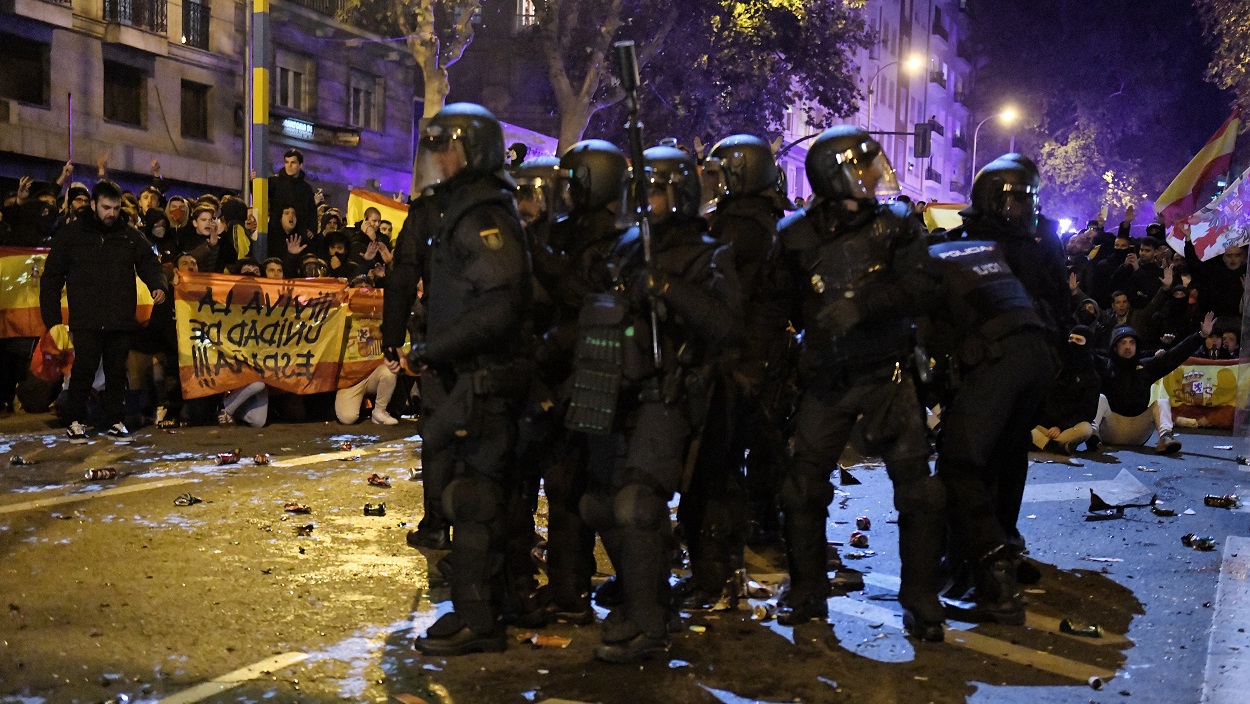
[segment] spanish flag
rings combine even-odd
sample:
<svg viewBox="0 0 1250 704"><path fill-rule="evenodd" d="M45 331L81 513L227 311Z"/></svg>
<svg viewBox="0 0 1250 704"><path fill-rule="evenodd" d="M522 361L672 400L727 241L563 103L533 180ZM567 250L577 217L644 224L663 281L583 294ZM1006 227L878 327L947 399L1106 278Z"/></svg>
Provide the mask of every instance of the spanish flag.
<svg viewBox="0 0 1250 704"><path fill-rule="evenodd" d="M1201 191L1212 179L1229 170L1240 122L1240 108L1238 108L1198 153L1175 178L1155 202L1155 210L1163 219L1165 226L1170 228L1175 221L1185 218L1197 211L1200 206L1197 201Z"/></svg>
<svg viewBox="0 0 1250 704"><path fill-rule="evenodd" d="M0 246L0 338L40 338L46 330L42 320L40 305L40 281L48 252L47 248L24 248ZM151 318L154 304L151 293L145 284L136 275L136 321L145 326ZM68 321L68 306L66 294L62 291L62 321Z"/></svg>
<svg viewBox="0 0 1250 704"><path fill-rule="evenodd" d="M361 189L353 189L349 195L345 225L354 225L364 219L364 211L370 207L375 207L381 212L381 219L392 222L392 242L396 239L408 215L408 205L373 192Z"/></svg>

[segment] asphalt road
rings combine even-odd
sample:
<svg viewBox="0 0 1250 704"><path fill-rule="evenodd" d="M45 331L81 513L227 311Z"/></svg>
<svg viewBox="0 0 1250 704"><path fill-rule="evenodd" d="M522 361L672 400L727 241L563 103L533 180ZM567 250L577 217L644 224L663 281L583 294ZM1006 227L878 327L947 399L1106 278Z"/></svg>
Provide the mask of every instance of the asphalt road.
<svg viewBox="0 0 1250 704"><path fill-rule="evenodd" d="M1158 457L1144 448L1116 448L1066 464L1036 455L1021 523L1044 579L1028 590L1030 623L1020 628L952 623L945 644L914 643L901 634L893 512L885 469L868 461L850 468L862 484L840 487L831 510L829 540L846 541L858 515L873 519L868 550L840 549L845 565L863 575L864 587L831 600L830 622L791 629L752 620L750 610L686 615L668 658L641 666L612 666L592 660L598 627L554 626L544 632L572 639L566 648L535 647L517 630L506 654L427 659L412 650L410 641L450 605L445 587L430 584L428 558L403 543L421 508L421 484L408 479L420 441L411 422L392 428L311 424L253 429L194 428L139 432L133 445L70 445L41 418L14 416L0 424L0 703L131 702L591 702L616 703L871 702L1243 702L1250 675L1250 513L1203 506L1205 494L1245 493L1250 474L1233 460L1245 443L1224 434L1184 432L1180 457ZM1159 501L1175 518L1132 507L1116 520L1086 521L1091 487L1111 503ZM746 556L751 576L767 586L783 578L784 561L778 552L765 550ZM1060 633L1059 621L1101 627L1101 639ZM1215 550L1203 552L1181 545L1187 532L1215 538ZM120 471L114 480L86 481L84 470L106 466ZM243 462L218 467L215 454L242 448ZM392 488L371 487L365 480L373 471L392 477ZM385 501L385 517L363 516L363 504ZM287 514L282 507L292 501L309 505L309 515ZM273 464L257 467L247 457L270 452ZM173 502L188 492L203 501L188 507ZM36 464L11 466L13 454Z"/></svg>

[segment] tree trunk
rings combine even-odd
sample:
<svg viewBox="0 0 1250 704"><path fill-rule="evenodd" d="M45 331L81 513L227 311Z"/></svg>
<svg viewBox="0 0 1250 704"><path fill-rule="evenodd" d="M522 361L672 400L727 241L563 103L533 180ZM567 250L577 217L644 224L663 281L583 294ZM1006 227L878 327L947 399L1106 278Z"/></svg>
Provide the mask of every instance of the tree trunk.
<svg viewBox="0 0 1250 704"><path fill-rule="evenodd" d="M560 105L560 121L557 151L557 156L563 155L572 145L582 140L583 135L587 128L592 115L591 100L581 95L571 96L565 104Z"/></svg>

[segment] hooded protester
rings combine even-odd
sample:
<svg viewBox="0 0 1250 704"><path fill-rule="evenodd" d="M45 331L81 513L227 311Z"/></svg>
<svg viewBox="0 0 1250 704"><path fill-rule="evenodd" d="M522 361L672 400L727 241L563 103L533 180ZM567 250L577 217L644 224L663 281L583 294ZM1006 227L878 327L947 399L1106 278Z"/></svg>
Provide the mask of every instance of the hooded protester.
<svg viewBox="0 0 1250 704"><path fill-rule="evenodd" d="M158 257L163 259L177 251L177 244L169 224L169 219L164 210L158 207L150 207L144 215L143 225L141 229L146 239L152 246Z"/></svg>
<svg viewBox="0 0 1250 704"><path fill-rule="evenodd" d="M1197 351L1214 329L1215 317L1209 312L1203 321L1199 332L1189 335L1170 348L1152 357L1138 359L1140 336L1132 327L1121 327L1113 331L1107 356L1097 360L1096 367L1102 383L1102 393L1094 426L1095 441L1116 445L1144 445L1155 431L1159 432L1156 450L1159 454L1174 454L1180 451L1181 443L1174 438L1170 399L1152 400L1151 389L1155 382L1172 372Z"/></svg>
<svg viewBox="0 0 1250 704"><path fill-rule="evenodd" d="M195 229L190 220L193 208L183 196L172 196L168 201L165 209L169 222L170 231L166 235L172 237L178 251L187 251L197 244Z"/></svg>
<svg viewBox="0 0 1250 704"><path fill-rule="evenodd" d="M222 237L230 240L234 248L237 258L241 260L250 256L253 242L246 228L246 224L248 217L248 208L245 202L236 197L230 197L223 200L221 204Z"/></svg>
<svg viewBox="0 0 1250 704"><path fill-rule="evenodd" d="M1070 456L1084 442L1088 451L1096 450L1098 444L1093 427L1093 421L1098 411L1101 380L1095 368L1092 350L1094 336L1091 328L1085 325L1077 325L1071 329L1066 347L1062 349L1059 369L1038 419L1039 424L1032 432L1033 443L1036 449Z"/></svg>

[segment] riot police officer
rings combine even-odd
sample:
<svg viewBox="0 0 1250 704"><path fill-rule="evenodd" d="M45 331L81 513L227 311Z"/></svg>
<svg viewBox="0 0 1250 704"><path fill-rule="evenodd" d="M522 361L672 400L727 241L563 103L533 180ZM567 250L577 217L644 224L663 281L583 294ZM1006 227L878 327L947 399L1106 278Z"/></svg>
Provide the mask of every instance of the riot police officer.
<svg viewBox="0 0 1250 704"><path fill-rule="evenodd" d="M714 145L702 165L705 198L714 208L707 214L712 238L730 246L744 304L743 344L724 356L699 447L699 454L688 491L684 489L678 517L684 529L690 556L691 577L685 585L683 602L688 609L733 605L739 596L731 578L740 566L746 537L748 504L756 527L778 528L774 464L783 443L774 408L764 406L780 382L788 345L788 312L776 284L777 246L776 225L788 203L780 191L782 177L768 142L751 135L733 135Z"/></svg>
<svg viewBox="0 0 1250 704"><path fill-rule="evenodd" d="M709 379L719 350L733 338L738 321L738 288L730 251L706 236L706 224L699 216L701 194L696 165L690 156L672 147L654 147L645 151L645 165L650 182L650 213L654 226L652 263L648 267L638 227L620 237L600 274L610 279L611 289L588 297L580 313L569 427L587 433L589 484L580 505L583 517L601 536L620 580L623 603L606 619L596 657L613 662L633 662L658 655L667 648L670 613L668 544L671 530L668 503L682 479L687 443L706 406ZM653 355L652 319L660 354Z"/></svg>
<svg viewBox="0 0 1250 704"><path fill-rule="evenodd" d="M937 597L944 516L943 486L929 472L929 450L921 408L908 366L914 348L912 315L919 311L928 258L921 229L904 203L881 204L877 199L897 192L897 181L880 145L863 130L850 126L831 127L813 142L806 157L806 170L815 196L805 209L784 219L778 226L787 269L792 277L796 324L804 329L800 376L803 393L795 416L791 463L781 489L791 587L779 608L779 622L789 625L827 616L826 527L827 507L833 497L830 475L861 415L863 435L870 452L882 456L894 488L902 568L899 598L908 632L924 640L942 640L943 609Z"/></svg>
<svg viewBox="0 0 1250 704"><path fill-rule="evenodd" d="M1041 216L1038 204L1040 176L1033 161L1020 154L1009 153L999 157L984 167L974 180L970 206L962 212L963 225L950 233L950 240L988 240L997 243L1006 262L1032 299L1045 329L1046 339L1057 358L1059 351L1066 348L1066 337L1072 313L1072 299L1069 291L1066 261L1062 246L1053 230L1053 224ZM1024 544L1017 525L1028 469L1027 445L1015 447L1010 456L998 457L990 463L1000 467L996 505L999 518L1011 541L1020 550Z"/></svg>
<svg viewBox="0 0 1250 704"><path fill-rule="evenodd" d="M1029 269L1045 270L1046 261L1035 238L1038 216L1036 171L1013 159L998 159L977 174L966 226L948 243L931 247L932 261L939 273L944 295L926 297L943 303L936 322L946 324L948 345L944 351L955 380L943 413L938 469L949 498L955 549L972 569L977 604L971 618L1020 625L1026 616L1015 578L1021 545L1015 528L1026 476L1030 434L1054 374L1050 348L1054 336L1046 322L1052 309L1044 294L1048 282Z"/></svg>
<svg viewBox="0 0 1250 704"><path fill-rule="evenodd" d="M502 127L490 112L477 105L460 103L444 106L422 131L416 163L417 190L432 189L442 216L430 239L427 288L429 300L425 338L413 342L408 361L412 369L424 368L448 391L424 423L424 452L450 452L453 474L442 495L442 506L453 528L448 566L453 611L438 619L414 644L424 654L443 656L505 649L505 634L501 616L505 476L516 433L519 398L527 388L530 364L524 354L530 302L530 263L510 179L503 173L504 151Z"/></svg>

